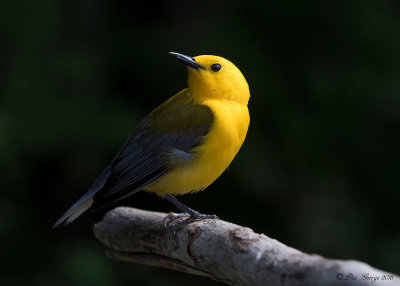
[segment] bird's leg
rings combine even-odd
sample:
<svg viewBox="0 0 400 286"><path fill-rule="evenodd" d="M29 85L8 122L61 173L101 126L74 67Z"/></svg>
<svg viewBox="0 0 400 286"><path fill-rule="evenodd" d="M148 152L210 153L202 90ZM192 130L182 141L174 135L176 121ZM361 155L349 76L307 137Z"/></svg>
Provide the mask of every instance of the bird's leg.
<svg viewBox="0 0 400 286"><path fill-rule="evenodd" d="M185 224L191 223L192 222L197 219L217 219L219 218L215 215L210 215L202 214L190 208L182 203L173 196L168 194L163 197L163 198L175 205L178 209L179 209L184 213L171 213L164 218L163 221L164 226L166 227L174 221L182 217L187 217L188 215L188 218L182 221L181 221L174 226L174 230Z"/></svg>

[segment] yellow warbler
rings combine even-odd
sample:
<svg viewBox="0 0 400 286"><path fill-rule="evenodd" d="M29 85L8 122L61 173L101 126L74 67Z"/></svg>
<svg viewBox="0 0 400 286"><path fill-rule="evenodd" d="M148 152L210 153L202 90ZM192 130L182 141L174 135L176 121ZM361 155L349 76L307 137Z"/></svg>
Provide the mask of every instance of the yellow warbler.
<svg viewBox="0 0 400 286"><path fill-rule="evenodd" d="M192 57L170 52L188 66L188 87L175 95L159 106L141 121L111 162L94 182L87 192L55 223L53 227L69 224L89 208L98 208L121 200L141 190L155 193L173 203L184 213L180 214L170 214L166 219L170 222L182 216L189 216L188 221L205 218L217 218L213 215L203 215L179 202L174 195L197 192L204 189L217 179L229 165L239 150L246 136L250 120L247 106L250 95L248 84L239 69L231 62L221 57L209 55Z"/></svg>

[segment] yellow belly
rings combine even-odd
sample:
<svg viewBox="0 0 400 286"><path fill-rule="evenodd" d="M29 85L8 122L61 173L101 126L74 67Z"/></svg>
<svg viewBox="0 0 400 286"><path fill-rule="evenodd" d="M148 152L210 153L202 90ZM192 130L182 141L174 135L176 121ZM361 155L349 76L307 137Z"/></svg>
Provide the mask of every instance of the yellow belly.
<svg viewBox="0 0 400 286"><path fill-rule="evenodd" d="M246 136L250 120L247 106L241 104L235 101L219 100L209 100L203 103L208 105L214 113L215 118L214 125L202 144L191 151L196 154L193 159L173 169L153 183L145 187L144 190L155 193L161 196L168 194L176 195L203 190L218 178L229 165L239 150Z"/></svg>

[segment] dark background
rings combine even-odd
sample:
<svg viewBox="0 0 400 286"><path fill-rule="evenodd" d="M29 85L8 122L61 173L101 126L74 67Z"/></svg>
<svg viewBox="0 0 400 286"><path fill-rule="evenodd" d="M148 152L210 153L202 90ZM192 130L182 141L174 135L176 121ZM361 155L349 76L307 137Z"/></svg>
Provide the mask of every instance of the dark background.
<svg viewBox="0 0 400 286"><path fill-rule="evenodd" d="M105 258L104 247L92 236L91 227L105 212L88 213L66 228L53 231L49 228L69 206L82 195L110 160L138 121L159 104L186 86L186 68L167 52L174 51L190 55L213 54L227 57L239 67L249 82L252 97L250 102L251 124L245 144L227 172L203 193L181 197L182 201L204 213L215 213L222 219L250 227L300 250L333 258L361 260L390 272L400 273L399 189L400 69L400 5L398 1L312 1L282 0L253 2L211 1L19 1L3 0L0 5L0 174L1 188L0 211L0 285L219 285L206 279L161 269L112 261ZM175 210L173 206L152 194L140 193L123 204L162 212Z"/></svg>

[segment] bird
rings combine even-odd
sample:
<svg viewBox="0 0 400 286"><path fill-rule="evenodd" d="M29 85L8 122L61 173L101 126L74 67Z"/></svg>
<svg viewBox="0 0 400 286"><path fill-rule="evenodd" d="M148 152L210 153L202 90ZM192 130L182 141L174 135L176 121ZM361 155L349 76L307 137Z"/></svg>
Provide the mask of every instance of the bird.
<svg viewBox="0 0 400 286"><path fill-rule="evenodd" d="M188 67L188 86L164 102L141 120L111 162L94 181L88 191L65 212L54 224L53 228L68 225L88 210L94 210L117 203L141 190L154 193L175 205L183 213L171 213L166 216L163 222L165 226L182 217L188 217L179 224L201 219L217 219L217 216L202 214L181 203L175 196L202 191L215 181L228 167L240 149L246 137L250 122L248 105L250 94L248 83L239 69L230 61L222 57L211 55L202 55L193 57L174 52L169 52Z"/></svg>

